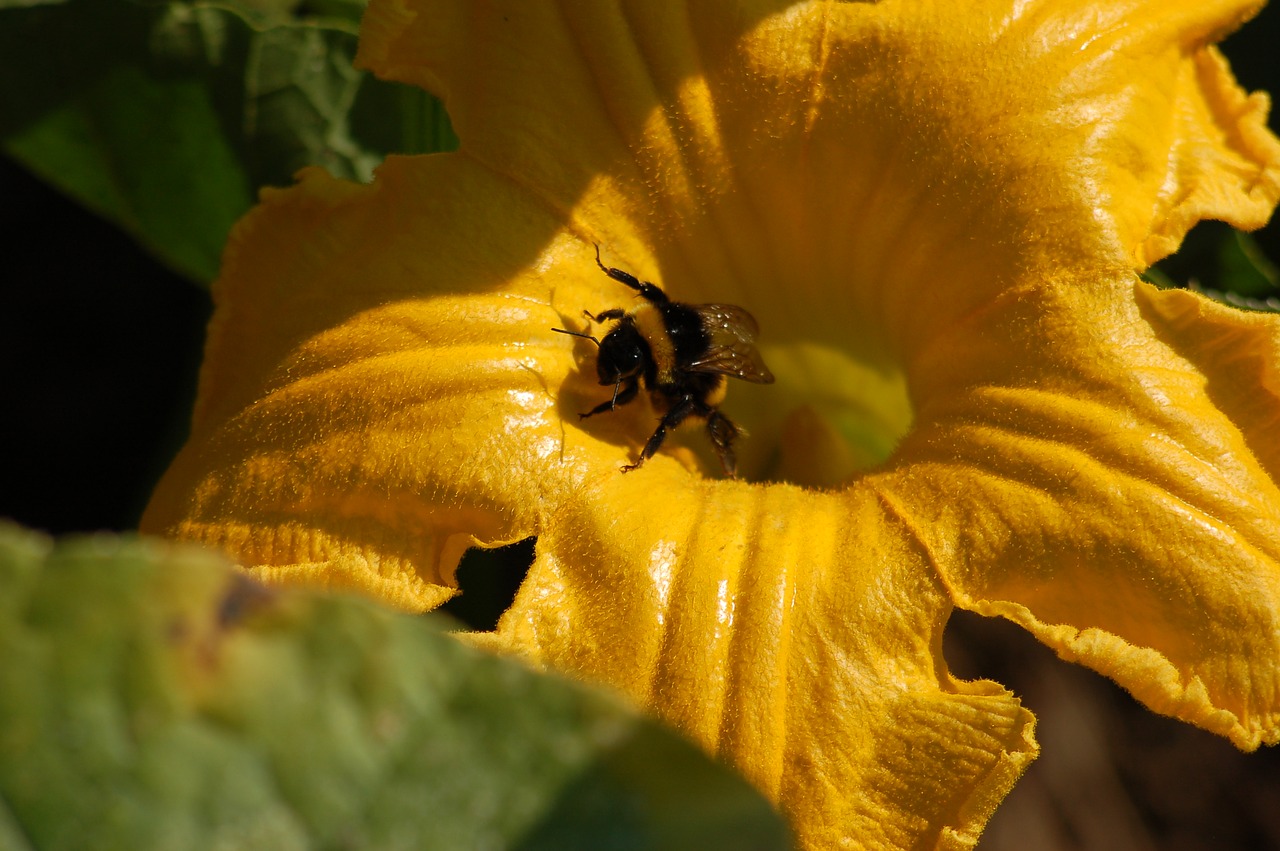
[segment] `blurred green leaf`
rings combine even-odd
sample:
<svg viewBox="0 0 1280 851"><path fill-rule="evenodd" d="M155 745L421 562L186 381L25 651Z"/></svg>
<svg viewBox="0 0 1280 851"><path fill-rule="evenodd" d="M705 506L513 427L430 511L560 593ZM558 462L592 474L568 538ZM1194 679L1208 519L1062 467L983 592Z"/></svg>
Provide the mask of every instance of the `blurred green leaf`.
<svg viewBox="0 0 1280 851"><path fill-rule="evenodd" d="M330 0L318 3L313 0L205 0L201 2L176 2L172 0L132 0L140 5L158 8L181 6L200 6L220 8L238 15L256 29L264 29L295 24L315 24L322 21L331 26L346 26L350 32L355 33L368 0Z"/></svg>
<svg viewBox="0 0 1280 851"><path fill-rule="evenodd" d="M1140 274L1140 277L1150 283L1162 289L1176 288L1182 285L1175 280L1165 271L1161 265L1155 265L1147 269Z"/></svg>
<svg viewBox="0 0 1280 851"><path fill-rule="evenodd" d="M397 614L357 599L268 591L208 553L145 540L100 536L53 544L41 535L0 527L0 763L0 839L22 837L10 847L41 849L360 848L464 849L769 849L786 847L785 829L769 806L741 780L686 743L601 693L468 648L441 631L441 620Z"/></svg>
<svg viewBox="0 0 1280 851"><path fill-rule="evenodd" d="M367 5L367 0L308 0L300 4L310 10L316 17L325 18L343 18L351 20L358 24L361 17Z"/></svg>
<svg viewBox="0 0 1280 851"><path fill-rule="evenodd" d="M44 178L126 230L179 271L197 278L211 278L227 229L251 201L249 189L198 79L188 76L159 76L144 67L151 21L145 10L113 0L0 12L0 71L10 82L0 96L0 135L8 152Z"/></svg>
<svg viewBox="0 0 1280 851"><path fill-rule="evenodd" d="M259 29L295 24L321 24L335 28L345 28L353 34L357 31L368 0L205 0L201 5L219 7L235 13ZM174 0L133 0L141 4L154 7L166 7L175 5Z"/></svg>
<svg viewBox="0 0 1280 851"><path fill-rule="evenodd" d="M1217 300L1244 309L1274 312L1280 310L1280 276L1274 263L1268 258L1256 239L1221 222L1206 221L1200 223L1187 235L1179 251L1145 272L1143 278L1161 287L1182 286Z"/></svg>
<svg viewBox="0 0 1280 851"><path fill-rule="evenodd" d="M241 0L216 7L198 3L132 3L121 0L74 0L58 5L0 11L0 71L10 83L0 91L0 138L6 151L39 175L123 228L170 266L199 282L213 279L229 227L250 206L258 186L291 184L294 172L305 165L319 165L342 177L365 181L387 153L452 149L457 144L438 101L423 92L375 80L351 67L362 4L354 0L304 4Z"/></svg>
<svg viewBox="0 0 1280 851"><path fill-rule="evenodd" d="M1280 282L1276 267L1264 254L1256 241L1250 235L1234 230L1220 242L1218 255L1221 272L1221 289L1246 297L1263 297L1275 294Z"/></svg>

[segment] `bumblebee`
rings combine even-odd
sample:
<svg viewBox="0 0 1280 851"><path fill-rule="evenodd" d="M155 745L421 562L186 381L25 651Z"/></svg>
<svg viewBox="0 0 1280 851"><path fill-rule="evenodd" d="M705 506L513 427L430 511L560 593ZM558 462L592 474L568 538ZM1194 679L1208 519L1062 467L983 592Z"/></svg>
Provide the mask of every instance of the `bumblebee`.
<svg viewBox="0 0 1280 851"><path fill-rule="evenodd" d="M635 290L644 301L632 310L613 308L594 314L584 309L584 315L594 323L617 323L599 340L594 335L557 328L551 330L592 340L598 347L596 367L600 386L614 385L612 398L579 415L583 419L613 410L632 401L644 387L662 419L644 446L636 462L622 467L622 472L634 471L657 452L669 432L689 420L702 420L727 477L734 477L737 465L732 443L742 434L737 426L717 409L726 393L727 376L765 385L775 381L754 343L759 330L755 318L743 308L727 304L694 305L673 301L658 287L617 268L603 265L596 245L596 263L607 276Z"/></svg>

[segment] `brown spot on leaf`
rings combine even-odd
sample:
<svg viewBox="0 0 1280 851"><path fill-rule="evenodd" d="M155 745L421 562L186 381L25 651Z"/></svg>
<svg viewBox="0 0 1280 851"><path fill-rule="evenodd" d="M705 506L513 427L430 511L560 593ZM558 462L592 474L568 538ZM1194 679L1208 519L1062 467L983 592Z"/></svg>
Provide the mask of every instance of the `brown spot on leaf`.
<svg viewBox="0 0 1280 851"><path fill-rule="evenodd" d="M217 620L218 626L223 629L230 629L237 626L253 613L261 610L275 601L277 594L266 586L242 574L235 574L218 607Z"/></svg>

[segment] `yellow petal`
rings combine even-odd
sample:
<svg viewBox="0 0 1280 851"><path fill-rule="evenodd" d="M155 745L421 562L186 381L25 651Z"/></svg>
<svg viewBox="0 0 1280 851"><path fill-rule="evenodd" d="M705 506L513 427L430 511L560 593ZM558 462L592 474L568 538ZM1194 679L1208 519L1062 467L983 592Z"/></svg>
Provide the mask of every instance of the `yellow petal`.
<svg viewBox="0 0 1280 851"><path fill-rule="evenodd" d="M516 540L535 533L543 506L537 495L564 487L577 474L577 430L566 436L558 388L574 367L569 340L550 331L564 321L550 305L555 290L575 290L570 282L600 277L577 242L573 268L557 271L556 220L519 189L461 157L389 160L372 187L351 186L310 170L294 190L272 191L234 233L214 295L221 307L211 327L192 437L153 497L142 528L221 545L265 578L358 588L413 610L434 607L453 593L453 570L467 546Z"/></svg>
<svg viewBox="0 0 1280 851"><path fill-rule="evenodd" d="M1031 299L1011 300L984 315L979 332L936 351L937 363L921 364L934 378L896 469L873 478L914 527L962 607L1005 616L1025 626L1064 656L1110 675L1154 709L1197 723L1247 748L1280 740L1280 467L1273 435L1280 411L1276 371L1280 318L1239 313L1183 291L1167 293L1120 277L1109 290L1066 282Z"/></svg>
<svg viewBox="0 0 1280 851"><path fill-rule="evenodd" d="M854 841L867 847L936 847L954 835L971 844L996 802L1035 754L1030 715L1005 690L991 682L959 682L947 675L939 648L951 603L909 530L865 487L837 496L782 486L764 488L733 482L696 483L672 467L636 476L608 476L574 496L541 538L531 574L498 628L498 644L615 685L739 769L789 813L804 847L830 848ZM617 515L603 514L600 506L615 506Z"/></svg>

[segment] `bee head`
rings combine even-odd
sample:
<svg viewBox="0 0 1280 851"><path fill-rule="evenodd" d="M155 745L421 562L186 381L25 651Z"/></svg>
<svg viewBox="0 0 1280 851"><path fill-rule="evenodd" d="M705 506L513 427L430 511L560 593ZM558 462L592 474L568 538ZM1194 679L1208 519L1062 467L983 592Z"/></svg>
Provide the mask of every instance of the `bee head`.
<svg viewBox="0 0 1280 851"><path fill-rule="evenodd" d="M600 343L596 367L600 385L608 385L638 375L643 372L651 356L649 346L634 325L624 322L608 333Z"/></svg>

